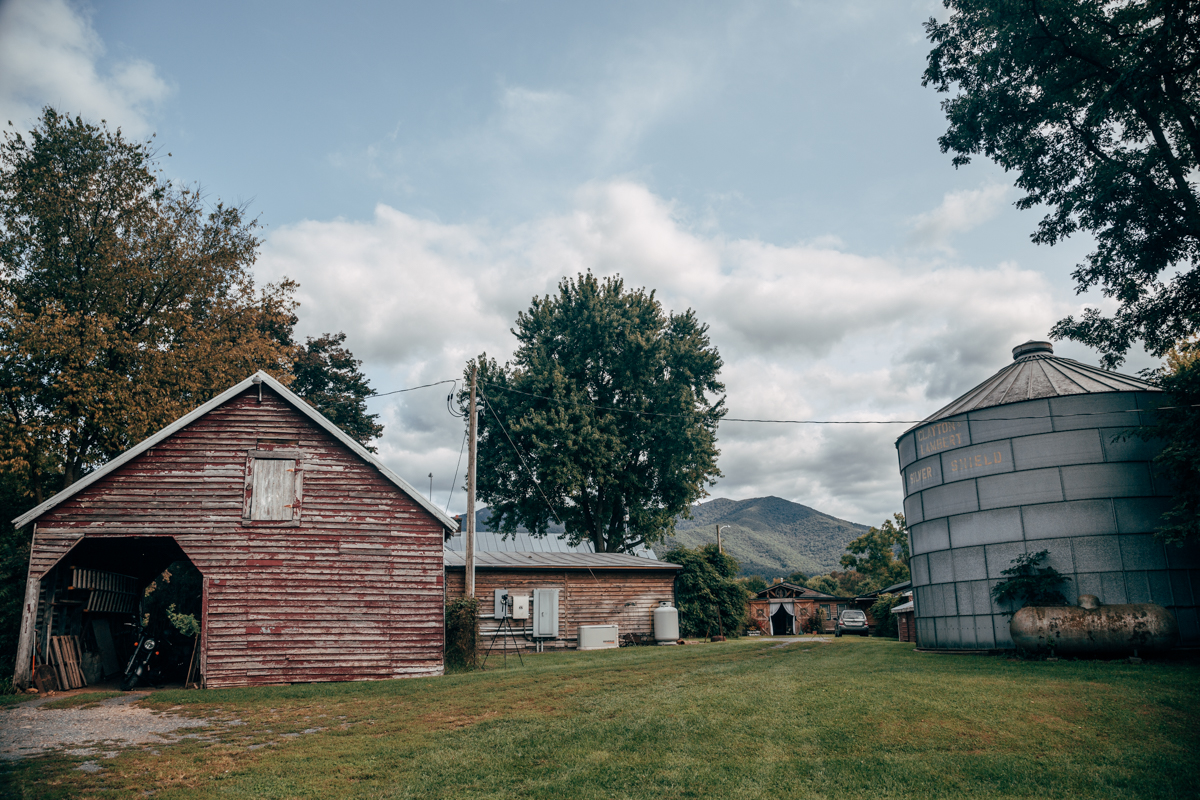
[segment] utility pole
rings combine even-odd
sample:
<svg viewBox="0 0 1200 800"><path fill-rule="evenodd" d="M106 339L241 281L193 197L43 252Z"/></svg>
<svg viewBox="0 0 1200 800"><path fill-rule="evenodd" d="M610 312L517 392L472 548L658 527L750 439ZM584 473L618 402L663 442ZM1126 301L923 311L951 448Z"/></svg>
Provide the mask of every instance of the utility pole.
<svg viewBox="0 0 1200 800"><path fill-rule="evenodd" d="M465 598L475 598L475 544L476 522L475 500L476 486L476 447L477 431L476 386L477 366L472 364L469 405L469 445L467 487L467 507L465 537Z"/></svg>
<svg viewBox="0 0 1200 800"><path fill-rule="evenodd" d="M717 523L716 527L717 531L717 540L719 553L723 553L723 549L721 535L721 527L731 527L728 525L723 526Z"/></svg>

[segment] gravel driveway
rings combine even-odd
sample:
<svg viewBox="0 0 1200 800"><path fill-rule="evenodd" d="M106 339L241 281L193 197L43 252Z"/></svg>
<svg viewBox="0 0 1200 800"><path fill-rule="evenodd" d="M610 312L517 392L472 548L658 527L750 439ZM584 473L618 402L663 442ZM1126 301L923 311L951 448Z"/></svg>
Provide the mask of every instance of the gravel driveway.
<svg viewBox="0 0 1200 800"><path fill-rule="evenodd" d="M104 700L95 706L64 709L40 709L39 705L61 698L63 694L35 699L0 711L0 761L11 761L53 751L64 751L72 755L114 757L125 747L165 745L186 737L197 737L202 734L187 729L211 726L213 721L151 711L132 704L146 696L149 692L133 692L125 695Z"/></svg>

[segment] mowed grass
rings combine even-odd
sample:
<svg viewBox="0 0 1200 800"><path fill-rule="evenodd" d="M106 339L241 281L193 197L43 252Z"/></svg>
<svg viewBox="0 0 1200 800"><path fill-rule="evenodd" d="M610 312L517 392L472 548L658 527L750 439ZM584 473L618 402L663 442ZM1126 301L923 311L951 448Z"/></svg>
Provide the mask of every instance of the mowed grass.
<svg viewBox="0 0 1200 800"><path fill-rule="evenodd" d="M694 646L526 656L524 666L421 680L155 693L145 702L155 708L244 723L223 729L214 741L194 741L159 747L157 756L140 749L127 750L93 775L73 769L84 757L52 756L10 765L0 781L0 794L15 797L132 798L149 789L155 798L700 798L939 798L944 797L1183 798L1199 796L1200 754L1200 663L1191 662L1032 662L996 657L919 654L908 645L886 640L807 641L779 648L776 641L757 639Z"/></svg>

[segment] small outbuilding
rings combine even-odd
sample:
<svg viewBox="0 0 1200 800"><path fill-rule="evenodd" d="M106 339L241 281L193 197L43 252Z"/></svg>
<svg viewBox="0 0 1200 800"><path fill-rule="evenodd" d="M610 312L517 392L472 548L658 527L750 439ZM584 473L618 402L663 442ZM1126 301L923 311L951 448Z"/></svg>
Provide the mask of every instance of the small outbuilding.
<svg viewBox="0 0 1200 800"><path fill-rule="evenodd" d="M98 638L110 664L130 646L117 632L127 623L135 624L143 590L170 564L185 560L200 572L198 667L207 687L392 678L442 674L444 634L443 540L458 526L374 456L271 376L261 371L209 401L13 522L19 527L32 526L32 547L15 677L18 686L29 685L35 653L47 654L52 637L77 636L85 649Z"/></svg>
<svg viewBox="0 0 1200 800"><path fill-rule="evenodd" d="M819 621L821 632L833 632L838 613L854 605L854 598L841 598L805 587L781 581L761 591L749 601L750 624L766 635L795 635L808 631L809 620L815 617Z"/></svg>
<svg viewBox="0 0 1200 800"><path fill-rule="evenodd" d="M681 566L657 560L652 552L643 550L640 555L592 552L589 546L572 547L554 536L535 538L526 533L508 534L478 532L476 543L476 570L475 595L481 607L480 634L484 649L490 645L505 615L500 598L507 593L529 597L532 604L530 619L512 622L518 647L565 648L577 646L577 630L580 625L616 625L624 641L646 641L653 633L652 611L664 602L674 603L674 583ZM445 554L447 600L465 596L465 562L461 535L449 540ZM503 646L498 638L495 647Z"/></svg>

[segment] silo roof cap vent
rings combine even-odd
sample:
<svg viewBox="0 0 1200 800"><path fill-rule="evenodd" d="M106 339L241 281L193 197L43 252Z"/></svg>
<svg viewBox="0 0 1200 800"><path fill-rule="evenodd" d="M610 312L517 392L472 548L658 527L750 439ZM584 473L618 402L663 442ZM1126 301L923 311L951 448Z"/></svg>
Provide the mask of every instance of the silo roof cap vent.
<svg viewBox="0 0 1200 800"><path fill-rule="evenodd" d="M1040 354L1053 355L1053 348L1051 343L1046 341L1035 341L1031 340L1017 346L1012 349L1014 360L1019 360L1025 357Z"/></svg>

